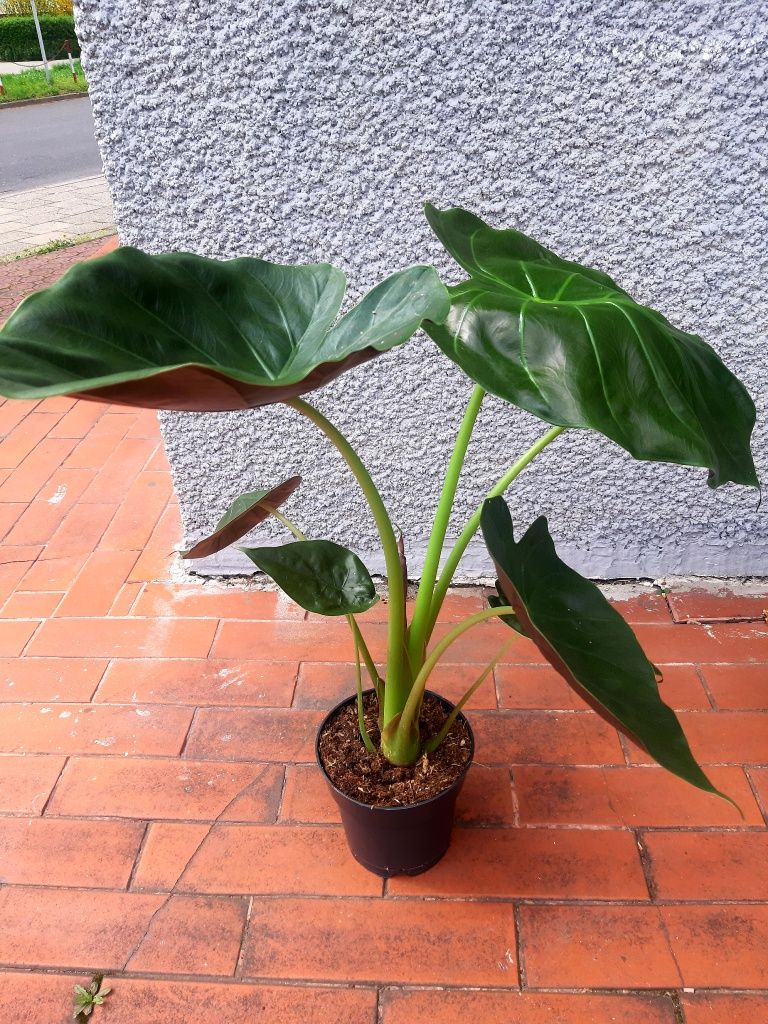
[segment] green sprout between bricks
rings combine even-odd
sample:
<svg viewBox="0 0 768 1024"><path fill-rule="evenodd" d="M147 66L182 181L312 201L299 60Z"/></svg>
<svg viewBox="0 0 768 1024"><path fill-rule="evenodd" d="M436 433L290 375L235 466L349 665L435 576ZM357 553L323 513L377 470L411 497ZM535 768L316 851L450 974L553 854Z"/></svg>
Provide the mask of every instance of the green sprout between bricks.
<svg viewBox="0 0 768 1024"><path fill-rule="evenodd" d="M426 216L435 234L468 275L458 286L446 287L430 265L405 268L379 284L339 319L346 283L343 273L328 264L287 266L252 258L219 261L185 253L150 256L129 247L69 270L57 284L25 300L0 332L0 393L10 398L33 399L59 395L162 409L202 412L238 410L282 402L315 425L342 456L364 494L380 538L388 584L387 666L381 677L356 617L378 601L372 576L354 552L332 541L311 537L279 508L301 485L299 476L239 497L210 535L182 554L201 558L234 543L270 515L293 537L278 547L243 547L246 556L307 611L348 619L356 654L359 725L367 749L376 749L361 708L364 672L378 700L377 744L388 762L409 765L440 745L453 719L505 651L489 652L489 664L462 698L438 735L423 741L417 724L431 671L456 641L477 623L495 618L532 640L550 663L596 712L646 750L663 767L705 791L718 792L695 761L676 715L659 697L658 671L643 652L633 632L595 586L559 559L543 516L517 537L503 494L536 458L568 429L596 430L638 459L707 468L711 488L730 482L759 487L750 447L756 408L745 389L704 340L673 327L661 314L636 302L605 273L566 260L516 230L497 230L463 209L439 210L427 204ZM404 548L378 489L351 442L302 395L410 340L420 327L474 383L447 467L410 621ZM487 393L522 408L549 426L499 479L442 560L449 522L475 424ZM497 593L490 606L454 625L434 644L435 625L461 556L480 530L496 569Z"/></svg>
<svg viewBox="0 0 768 1024"><path fill-rule="evenodd" d="M74 985L74 1006L73 1019L80 1021L88 1020L93 1011L94 1006L103 1004L106 997L112 990L108 987L103 987L103 974L95 974L87 987L78 984Z"/></svg>

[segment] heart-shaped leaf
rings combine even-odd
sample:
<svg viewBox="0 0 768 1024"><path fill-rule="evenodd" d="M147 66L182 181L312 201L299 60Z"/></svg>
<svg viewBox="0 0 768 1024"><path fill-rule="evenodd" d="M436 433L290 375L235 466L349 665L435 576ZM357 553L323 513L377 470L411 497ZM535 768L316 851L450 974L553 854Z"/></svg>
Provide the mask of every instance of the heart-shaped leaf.
<svg viewBox="0 0 768 1024"><path fill-rule="evenodd" d="M199 540L189 549L179 553L183 559L201 558L214 554L238 540L271 515L272 511L286 501L301 483L301 476L294 476L271 489L245 493L239 496L221 518L211 534Z"/></svg>
<svg viewBox="0 0 768 1024"><path fill-rule="evenodd" d="M427 219L444 246L470 275L470 280L451 289L451 310L445 322L424 323L424 328L446 355L486 390L555 425L599 430L639 459L707 467L711 487L730 481L758 486L749 440L755 421L755 405L742 385L701 338L676 329L659 313L636 302L605 274L564 259L517 231L492 229L477 217L460 208L441 212L427 205Z"/></svg>
<svg viewBox="0 0 768 1024"><path fill-rule="evenodd" d="M525 634L529 637L563 678L598 714L648 752L661 766L701 789L722 796L709 781L694 758L675 713L661 700L653 664L648 660L630 627L609 603L596 586L562 562L557 555L544 516L536 520L518 543L514 538L510 513L502 497L485 500L481 520L482 533L498 573L498 586L508 604L512 606Z"/></svg>
<svg viewBox="0 0 768 1024"><path fill-rule="evenodd" d="M242 409L286 400L322 386L346 370L408 340L426 316L438 321L448 313L448 294L432 267L418 266L398 272L379 284L333 327L345 292L345 276L331 265L287 266L250 258L220 261L186 253L151 255L126 247L72 268L55 285L25 299L0 332L0 394L13 398L38 398L61 394L153 408L205 411Z"/></svg>
<svg viewBox="0 0 768 1024"><path fill-rule="evenodd" d="M334 616L363 612L377 602L378 598L372 578L361 560L351 551L333 542L324 540L297 541L277 547L244 548L240 549L291 598L304 609L323 615Z"/></svg>

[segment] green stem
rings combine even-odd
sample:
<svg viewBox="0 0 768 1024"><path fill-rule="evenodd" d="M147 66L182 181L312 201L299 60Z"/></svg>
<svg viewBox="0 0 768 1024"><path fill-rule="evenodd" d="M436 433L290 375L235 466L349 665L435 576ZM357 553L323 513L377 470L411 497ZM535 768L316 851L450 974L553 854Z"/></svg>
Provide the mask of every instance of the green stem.
<svg viewBox="0 0 768 1024"><path fill-rule="evenodd" d="M380 691L381 680L376 666L373 660L366 642L360 629L353 615L349 613L346 618L352 631L355 642L360 651L367 670L379 700L381 700L382 695Z"/></svg>
<svg viewBox="0 0 768 1024"><path fill-rule="evenodd" d="M295 398L284 403L314 423L334 445L346 462L361 488L373 515L380 537L385 560L388 584L390 611L388 625L388 661L386 673L384 717L385 724L400 713L408 695L409 689L409 678L405 670L405 592L397 541L392 524L380 494L362 461L344 435L324 416L310 404L299 398Z"/></svg>
<svg viewBox="0 0 768 1024"><path fill-rule="evenodd" d="M475 625L488 619L514 613L514 608L505 605L495 608L490 608L479 611L456 625L439 641L427 657L415 679L393 736L382 736L382 752L394 764L405 764L412 763L418 755L418 750L414 751L415 724L428 678L442 655L460 636ZM402 760L409 755L411 760Z"/></svg>
<svg viewBox="0 0 768 1024"><path fill-rule="evenodd" d="M363 700L363 695L361 673L360 647L357 633L353 630L355 641L356 686L357 696L357 706L358 724L360 735L368 752L374 754L376 749L368 733L365 723ZM352 619L351 615L347 618Z"/></svg>
<svg viewBox="0 0 768 1024"><path fill-rule="evenodd" d="M450 552L437 582L432 599L425 637L427 643L432 633L444 599L459 563L469 543L479 528L482 510L482 502L469 520ZM535 459L537 455L561 434L567 428L556 426L547 431L499 480L487 494L486 499L503 494L516 477Z"/></svg>
<svg viewBox="0 0 768 1024"><path fill-rule="evenodd" d="M276 519L289 530L296 539L303 542L307 540L306 535L287 517L276 509L264 503L263 507Z"/></svg>
<svg viewBox="0 0 768 1024"><path fill-rule="evenodd" d="M469 688L452 710L439 732L425 744L424 749L426 753L432 753L439 747L446 737L458 715L468 701L499 662L501 658L517 639L513 637L504 645L478 678Z"/></svg>
<svg viewBox="0 0 768 1024"><path fill-rule="evenodd" d="M408 636L408 653L411 666L420 665L423 660L433 594L443 547L460 475L477 418L486 392L477 384L473 391L460 426L446 473L429 540Z"/></svg>

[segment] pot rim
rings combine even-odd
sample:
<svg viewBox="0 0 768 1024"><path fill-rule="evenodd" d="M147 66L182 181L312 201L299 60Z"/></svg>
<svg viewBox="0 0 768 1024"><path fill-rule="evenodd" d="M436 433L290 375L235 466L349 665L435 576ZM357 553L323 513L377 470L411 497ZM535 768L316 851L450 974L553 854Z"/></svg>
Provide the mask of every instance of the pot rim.
<svg viewBox="0 0 768 1024"><path fill-rule="evenodd" d="M455 788L462 785L474 761L475 747L475 737L469 721L461 710L457 716L464 721L470 739L470 756L462 771L450 785L432 797L411 804L384 806L367 804L352 797L337 787L326 772L320 753L320 738L325 727L331 718L344 706L357 700L357 695L353 694L337 703L324 717L317 730L315 741L315 753L316 761L327 783L337 795L352 804L372 812L406 812L415 808L421 808L442 799ZM456 706L442 695L430 690L425 690L424 694L435 698L451 710ZM375 693L372 687L363 691L364 696Z"/></svg>

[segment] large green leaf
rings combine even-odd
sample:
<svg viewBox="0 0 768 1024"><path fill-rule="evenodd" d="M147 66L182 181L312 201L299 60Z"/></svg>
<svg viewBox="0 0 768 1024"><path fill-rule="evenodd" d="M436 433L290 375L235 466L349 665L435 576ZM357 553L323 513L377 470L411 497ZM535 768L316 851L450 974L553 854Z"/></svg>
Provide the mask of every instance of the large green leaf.
<svg viewBox="0 0 768 1024"><path fill-rule="evenodd" d="M451 289L451 310L445 322L424 323L425 329L446 355L486 390L553 424L601 431L639 459L708 467L713 488L728 481L758 486L749 440L755 421L755 404L737 378L726 368L712 348L696 336L676 329L659 313L636 302L605 274L564 259L517 231L493 229L464 209L438 210L428 205L425 213L439 240L469 274L471 279Z"/></svg>
<svg viewBox="0 0 768 1024"><path fill-rule="evenodd" d="M247 257L222 262L188 253L149 255L127 247L70 269L55 285L24 300L0 332L0 394L13 398L38 398L61 394L147 407L199 411L242 409L286 400L321 386L348 369L408 340L425 317L439 321L449 310L447 291L431 267L417 266L398 272L377 286L333 327L345 292L345 276L331 265L285 266Z"/></svg>
<svg viewBox="0 0 768 1024"><path fill-rule="evenodd" d="M289 498L301 483L301 476L294 476L271 489L244 493L237 498L221 518L210 535L200 539L189 549L180 553L183 559L201 558L214 554L238 540L271 515L272 511Z"/></svg>
<svg viewBox="0 0 768 1024"><path fill-rule="evenodd" d="M544 517L535 520L519 542L514 539L510 513L502 497L485 500L482 511L481 525L485 541L497 570L499 592L513 609L523 630L566 681L595 711L648 752L660 765L701 789L720 795L694 759L675 713L660 698L654 667L645 655L630 627L594 585L561 561L557 555Z"/></svg>
<svg viewBox="0 0 768 1024"><path fill-rule="evenodd" d="M271 577L286 594L308 611L330 616L355 614L366 610L378 601L373 581L365 566L353 552L333 542L321 540L292 542L278 547L240 548L263 571Z"/></svg>

